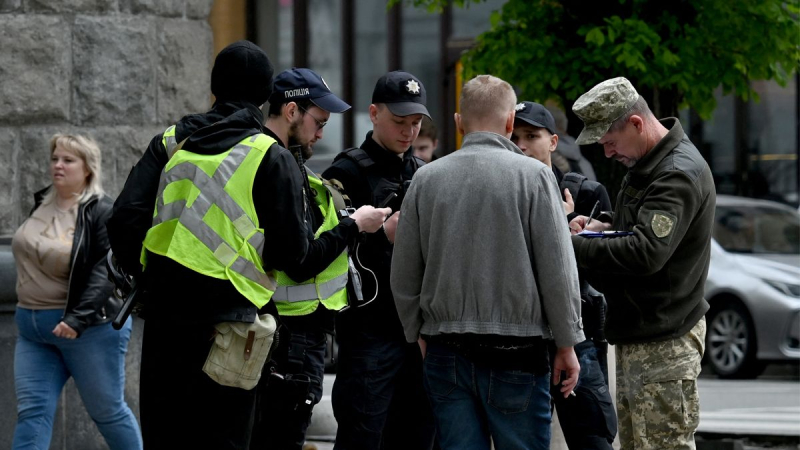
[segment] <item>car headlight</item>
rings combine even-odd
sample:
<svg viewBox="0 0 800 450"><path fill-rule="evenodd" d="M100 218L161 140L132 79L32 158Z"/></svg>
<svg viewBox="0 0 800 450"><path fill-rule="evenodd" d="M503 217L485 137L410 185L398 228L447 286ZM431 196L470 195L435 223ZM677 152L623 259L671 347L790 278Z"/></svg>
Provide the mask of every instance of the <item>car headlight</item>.
<svg viewBox="0 0 800 450"><path fill-rule="evenodd" d="M800 284L794 284L778 281L772 280L768 280L764 279L763 281L767 284L785 295L797 298L800 298Z"/></svg>

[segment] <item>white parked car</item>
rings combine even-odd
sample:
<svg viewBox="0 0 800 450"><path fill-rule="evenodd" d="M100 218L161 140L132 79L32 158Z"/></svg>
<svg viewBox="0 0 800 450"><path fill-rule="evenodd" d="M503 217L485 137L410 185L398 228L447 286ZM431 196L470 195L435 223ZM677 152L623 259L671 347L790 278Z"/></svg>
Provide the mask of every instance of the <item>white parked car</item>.
<svg viewBox="0 0 800 450"><path fill-rule="evenodd" d="M718 195L710 267L704 295L712 307L707 315L706 359L716 373L722 378L750 378L758 376L769 362L800 360L800 216L797 209L775 202L738 197Z"/></svg>

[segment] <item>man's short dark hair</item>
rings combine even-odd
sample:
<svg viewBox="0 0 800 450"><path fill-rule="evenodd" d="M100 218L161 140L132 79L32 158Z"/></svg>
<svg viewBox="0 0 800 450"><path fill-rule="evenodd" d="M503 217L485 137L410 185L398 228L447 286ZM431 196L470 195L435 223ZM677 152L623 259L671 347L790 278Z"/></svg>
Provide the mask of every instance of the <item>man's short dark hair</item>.
<svg viewBox="0 0 800 450"><path fill-rule="evenodd" d="M437 138L438 132L437 128L431 119L424 115L423 117L418 137L426 137L436 142Z"/></svg>
<svg viewBox="0 0 800 450"><path fill-rule="evenodd" d="M279 116L281 113L281 109L287 102L283 102L279 103L269 103L268 116L271 117ZM301 114L305 114L305 111L316 105L309 99L298 99L293 101L301 108Z"/></svg>

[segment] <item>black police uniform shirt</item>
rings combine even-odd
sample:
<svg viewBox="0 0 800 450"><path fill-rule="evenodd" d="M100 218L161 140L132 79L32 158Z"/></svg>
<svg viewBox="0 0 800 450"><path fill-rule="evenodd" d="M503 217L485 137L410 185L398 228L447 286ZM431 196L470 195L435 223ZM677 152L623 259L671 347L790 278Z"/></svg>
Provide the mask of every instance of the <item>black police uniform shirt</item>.
<svg viewBox="0 0 800 450"><path fill-rule="evenodd" d="M354 258L362 279L362 290L365 301L375 298L373 302L363 307L352 309L337 316L337 332L341 335L360 330L380 335L403 339L403 330L394 304L394 300L390 287L390 268L393 245L388 240L384 232L379 231L365 236L357 249L358 255ZM414 172L425 163L412 155L414 150L410 148L401 157L385 149L372 139L371 130L360 147L364 150L374 163L368 168L362 168L355 161L340 154L330 167L321 174L325 179L335 179L341 182L355 209L364 205L379 205L393 192L401 194L403 183L412 179ZM400 195L388 205L394 211L398 211L402 200ZM374 272L374 276L368 271L364 267Z"/></svg>
<svg viewBox="0 0 800 450"><path fill-rule="evenodd" d="M595 217L602 211L611 211L612 207L609 196L605 187L601 184L591 180L587 179L582 182L577 198L573 198L574 204L574 211L568 217L568 221L578 215L583 215L588 217L591 213L595 203L600 201L595 213ZM565 175L556 167L552 165L552 170L560 186ZM565 200L563 189L560 188L562 200Z"/></svg>

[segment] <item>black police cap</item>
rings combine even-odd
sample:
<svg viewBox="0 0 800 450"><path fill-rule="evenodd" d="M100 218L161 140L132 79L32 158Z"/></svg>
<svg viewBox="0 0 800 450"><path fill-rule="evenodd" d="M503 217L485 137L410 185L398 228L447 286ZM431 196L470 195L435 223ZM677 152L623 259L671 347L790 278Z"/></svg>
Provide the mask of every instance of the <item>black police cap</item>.
<svg viewBox="0 0 800 450"><path fill-rule="evenodd" d="M538 103L526 101L524 101L516 105L515 110L515 121L520 120L535 127L544 128L553 135L557 134L556 129L555 121L551 113L542 105Z"/></svg>
<svg viewBox="0 0 800 450"><path fill-rule="evenodd" d="M384 103L392 113L397 116L406 116L416 114L422 114L430 118L430 115L426 107L426 91L421 81L417 78L409 73L401 71L394 71L386 74L379 79L373 92L372 101L373 104Z"/></svg>

